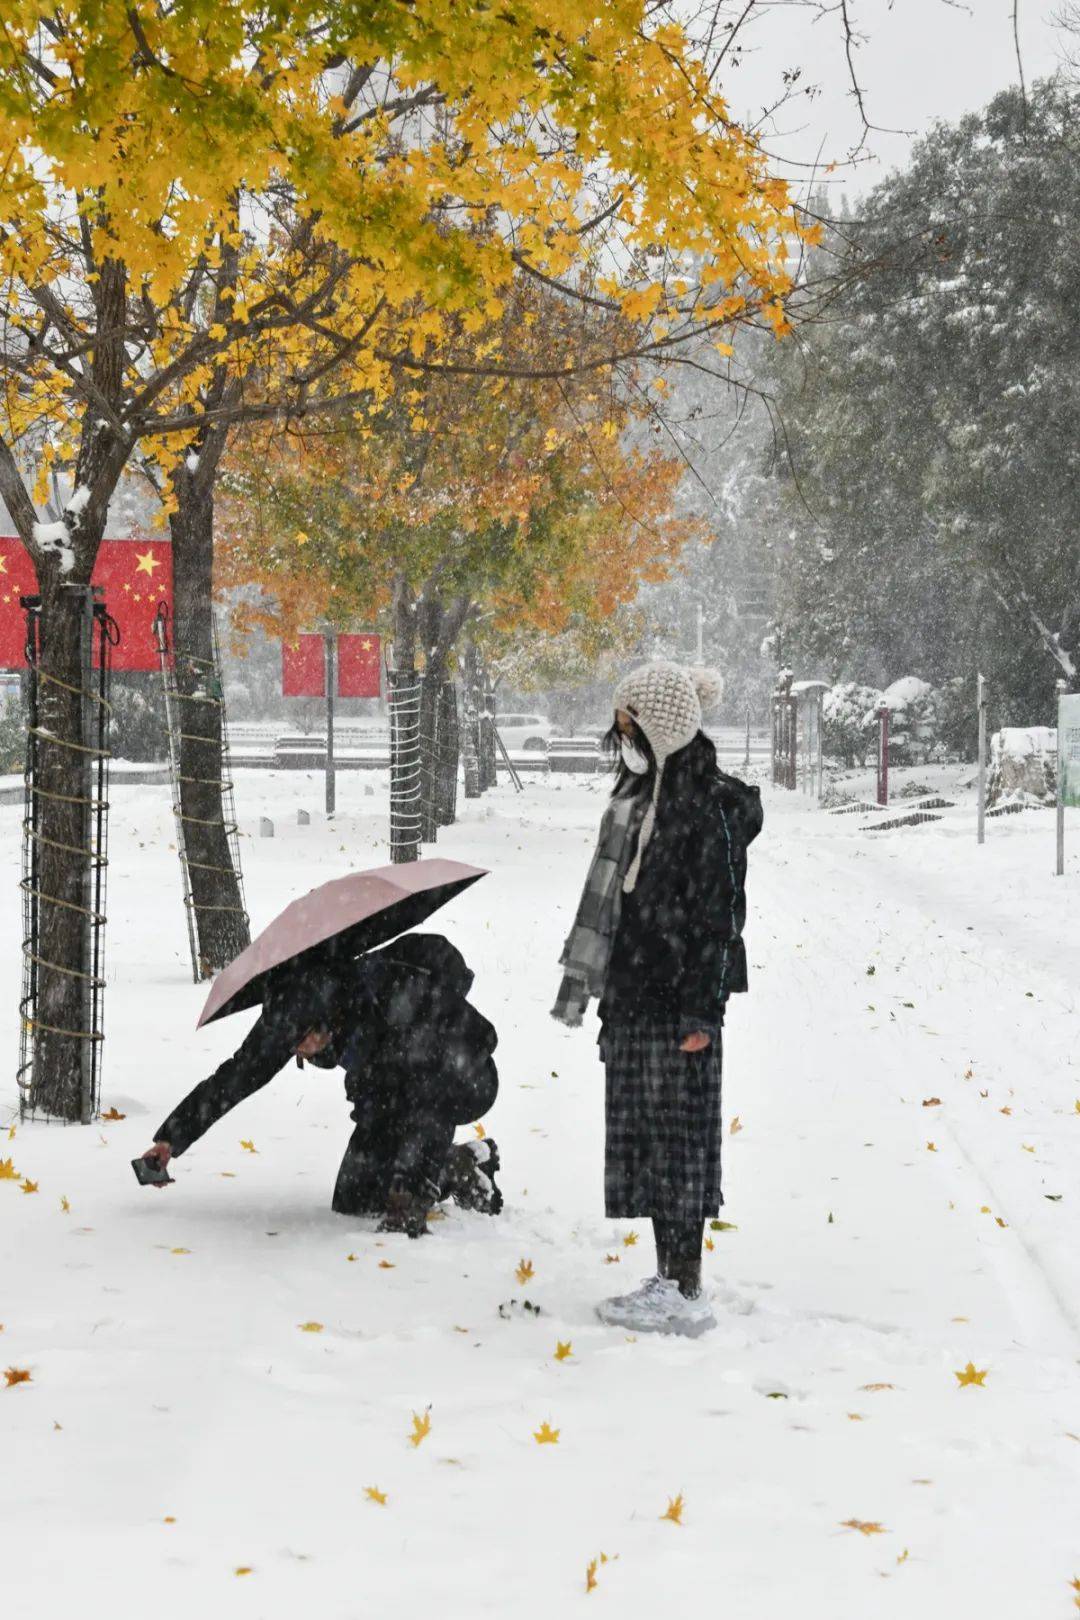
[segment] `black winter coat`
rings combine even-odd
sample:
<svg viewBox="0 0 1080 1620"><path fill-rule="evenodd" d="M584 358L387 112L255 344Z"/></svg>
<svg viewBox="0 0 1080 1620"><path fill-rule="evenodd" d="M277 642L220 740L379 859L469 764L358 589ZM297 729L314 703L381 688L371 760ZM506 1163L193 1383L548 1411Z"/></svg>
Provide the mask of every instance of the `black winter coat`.
<svg viewBox="0 0 1080 1620"><path fill-rule="evenodd" d="M498 1042L494 1027L465 999L474 978L459 951L440 935L408 934L382 949L351 962L328 965L325 972L339 976L348 1010L329 1048L312 1061L320 1067L345 1067L345 1092L351 1104L370 1100L372 1080L388 1090L409 1090L419 1081L426 1096L446 1095L448 1115L454 1115L456 1098L478 1086L490 1093L491 1056ZM238 1050L189 1094L159 1127L154 1140L170 1142L174 1156L179 1156L225 1113L268 1083L288 1062L295 1051L295 1020L261 1015Z"/></svg>
<svg viewBox="0 0 1080 1620"><path fill-rule="evenodd" d="M678 1023L681 1034L718 1030L728 995L748 989L746 955L742 935L746 914L745 884L748 846L764 824L759 790L718 770L695 743L668 761L661 788L654 831L645 852L635 890L622 897L621 913L599 1011L602 1022L649 1019Z"/></svg>

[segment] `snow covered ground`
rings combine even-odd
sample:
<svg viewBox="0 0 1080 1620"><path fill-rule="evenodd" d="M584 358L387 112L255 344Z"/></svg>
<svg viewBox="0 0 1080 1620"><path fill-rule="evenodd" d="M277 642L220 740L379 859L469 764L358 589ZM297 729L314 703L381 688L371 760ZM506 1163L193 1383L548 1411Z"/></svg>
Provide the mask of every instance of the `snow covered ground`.
<svg viewBox="0 0 1080 1620"><path fill-rule="evenodd" d="M727 1620L1049 1620L1075 1613L1072 1579L1080 1574L1080 817L1072 818L1070 875L1053 877L1053 816L1035 813L994 822L978 851L971 817L874 836L773 793L750 875L752 992L733 1009L726 1040L726 1221L705 1261L718 1302L719 1330L697 1343L626 1337L595 1322L593 1304L652 1269L648 1224L608 1223L601 1212L602 1085L591 1032L567 1033L548 1020L559 951L595 832L604 784L560 778L501 787L440 840L439 851L493 868L441 921L477 967L476 1003L500 1024L502 1094L486 1125L501 1145L508 1210L497 1222L451 1210L416 1244L332 1215L327 1204L348 1121L338 1075L289 1069L182 1159L166 1192L137 1188L128 1166L172 1102L232 1048L249 1016L193 1032L205 989L190 984L167 794L158 786L115 788L104 1104L126 1117L88 1129L22 1125L0 1148L38 1191L0 1181L0 1365L32 1374L0 1392L4 1612L56 1616L415 1617L560 1617L585 1605L623 1617L716 1614ZM245 875L256 926L322 877L385 860L382 776L343 776L334 825L295 826L295 808L320 809L319 777L240 772L237 797L246 834L272 814L277 838L244 837ZM19 928L13 896L0 946L7 1013L0 1035L13 1059ZM15 880L19 810L0 809L0 849ZM682 1524L661 1516L681 1496ZM414 1413L431 1427L414 1447Z"/></svg>

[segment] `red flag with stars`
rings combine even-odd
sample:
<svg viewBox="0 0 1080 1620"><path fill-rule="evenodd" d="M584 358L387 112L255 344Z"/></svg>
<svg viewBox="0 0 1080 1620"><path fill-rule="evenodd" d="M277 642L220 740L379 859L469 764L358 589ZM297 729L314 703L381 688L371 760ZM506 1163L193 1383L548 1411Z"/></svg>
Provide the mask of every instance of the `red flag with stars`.
<svg viewBox="0 0 1080 1620"><path fill-rule="evenodd" d="M37 576L32 560L18 538L1 537L0 542L0 670L10 671L21 670L26 667L25 645L26 635L25 615L20 606L20 597L37 593Z"/></svg>
<svg viewBox="0 0 1080 1620"><path fill-rule="evenodd" d="M324 697L326 689L325 672L325 653L323 636L315 634L301 634L294 644L282 643L282 695L288 697Z"/></svg>
<svg viewBox="0 0 1080 1620"><path fill-rule="evenodd" d="M101 543L93 575L93 583L103 588L106 609L119 626L120 640L112 654L112 668L129 671L156 671L160 665L152 626L160 603L164 602L171 616L172 602L172 562L170 542L156 540L106 540ZM0 537L0 670L25 669L25 617L19 603L21 595L34 595L38 589L34 564L18 538Z"/></svg>
<svg viewBox="0 0 1080 1620"><path fill-rule="evenodd" d="M357 634L343 634L338 637L338 695L343 698L366 698L381 696L381 655L380 636L370 633Z"/></svg>

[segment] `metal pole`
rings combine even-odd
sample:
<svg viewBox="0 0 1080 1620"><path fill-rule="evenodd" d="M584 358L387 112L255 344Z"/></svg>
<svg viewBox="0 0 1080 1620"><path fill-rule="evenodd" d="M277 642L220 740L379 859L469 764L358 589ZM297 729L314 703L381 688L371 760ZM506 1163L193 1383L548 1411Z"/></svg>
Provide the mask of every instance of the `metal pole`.
<svg viewBox="0 0 1080 1620"><path fill-rule="evenodd" d="M890 710L883 705L878 711L879 735L878 784L877 801L880 806L887 806L889 801L888 757Z"/></svg>
<svg viewBox="0 0 1080 1620"><path fill-rule="evenodd" d="M977 844L982 845L985 841L986 777L986 720L985 681L982 675L978 673L977 678L978 759Z"/></svg>
<svg viewBox="0 0 1080 1620"><path fill-rule="evenodd" d="M1056 796L1056 875L1065 875L1065 783L1066 761L1065 730L1062 700L1067 691L1067 682L1059 679L1056 684L1058 702L1057 711L1057 771Z"/></svg>
<svg viewBox="0 0 1080 1620"><path fill-rule="evenodd" d="M336 679L336 632L324 631L324 655L326 707L325 809L327 816L333 816L336 808L336 790L334 744L334 710Z"/></svg>

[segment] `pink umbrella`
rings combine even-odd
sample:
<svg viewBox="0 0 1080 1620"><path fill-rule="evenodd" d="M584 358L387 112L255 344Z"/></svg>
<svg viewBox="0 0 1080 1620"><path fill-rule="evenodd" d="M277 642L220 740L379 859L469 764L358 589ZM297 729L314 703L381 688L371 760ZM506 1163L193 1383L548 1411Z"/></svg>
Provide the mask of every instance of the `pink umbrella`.
<svg viewBox="0 0 1080 1620"><path fill-rule="evenodd" d="M487 871L446 859L431 859L355 872L322 885L290 904L215 980L197 1026L263 1002L268 975L286 964L298 966L353 958L419 925L461 891L485 875Z"/></svg>

